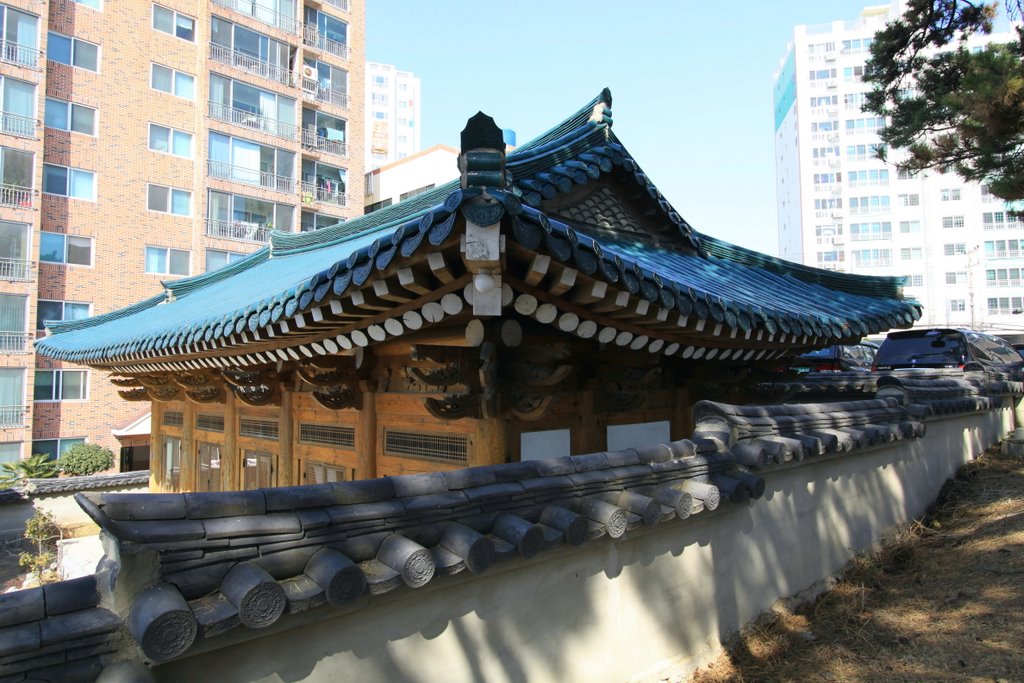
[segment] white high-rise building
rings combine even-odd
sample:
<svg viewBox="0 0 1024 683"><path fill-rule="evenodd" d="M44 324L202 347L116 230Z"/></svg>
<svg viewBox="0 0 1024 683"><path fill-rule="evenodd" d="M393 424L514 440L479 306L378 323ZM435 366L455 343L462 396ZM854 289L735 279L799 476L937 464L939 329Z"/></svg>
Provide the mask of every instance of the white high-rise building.
<svg viewBox="0 0 1024 683"><path fill-rule="evenodd" d="M1011 220L1003 203L990 195L984 185L963 182L958 176L929 171L912 176L898 172L893 162L899 155L890 151L888 164L874 155L885 120L860 110L870 86L861 80L874 34L904 9L898 1L888 5L866 7L857 19L815 26L797 25L774 82L774 113L780 256L812 266L870 275L906 276L905 294L924 304L923 326L951 325L1003 331L1024 330L1024 223ZM1014 40L1010 34L974 37L971 44Z"/></svg>
<svg viewBox="0 0 1024 683"><path fill-rule="evenodd" d="M366 61L365 134L365 164L368 171L410 156L420 150L420 79L410 72L399 70L393 65Z"/></svg>

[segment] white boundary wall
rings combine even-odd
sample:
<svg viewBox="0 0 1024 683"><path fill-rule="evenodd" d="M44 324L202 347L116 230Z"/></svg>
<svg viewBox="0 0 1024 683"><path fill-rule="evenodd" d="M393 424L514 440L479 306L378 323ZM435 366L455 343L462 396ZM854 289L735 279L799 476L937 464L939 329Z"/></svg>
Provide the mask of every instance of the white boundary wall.
<svg viewBox="0 0 1024 683"><path fill-rule="evenodd" d="M158 681L405 681L449 683L456 681L602 682L655 681L671 674L685 675L717 654L724 640L780 599L820 586L857 552L866 549L896 527L923 513L955 470L1007 434L1013 427L1013 409L929 419L926 437L841 456L824 457L767 473L768 490L762 499L740 508L726 504L718 511L628 534L625 540L602 539L579 548L543 553L532 561L515 559L492 568L485 574L438 578L415 592L404 589L365 601L345 612L323 608L281 619L263 638L245 641L238 632L216 638L217 650L199 645L195 655L153 669Z"/></svg>

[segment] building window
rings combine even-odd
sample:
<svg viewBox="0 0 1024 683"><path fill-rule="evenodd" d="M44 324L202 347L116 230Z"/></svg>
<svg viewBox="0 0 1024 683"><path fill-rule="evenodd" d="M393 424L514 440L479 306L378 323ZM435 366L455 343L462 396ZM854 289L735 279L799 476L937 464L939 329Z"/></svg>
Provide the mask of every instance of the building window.
<svg viewBox="0 0 1024 683"><path fill-rule="evenodd" d="M916 220L911 221L901 221L899 224L899 230L901 234L917 233L921 232L921 226L920 221Z"/></svg>
<svg viewBox="0 0 1024 683"><path fill-rule="evenodd" d="M209 249L206 250L206 272L220 269L230 264L245 258L246 254L228 251Z"/></svg>
<svg viewBox="0 0 1024 683"><path fill-rule="evenodd" d="M190 251L160 247L146 247L145 256L145 272L153 274L176 275L188 276L190 272Z"/></svg>
<svg viewBox="0 0 1024 683"><path fill-rule="evenodd" d="M45 101L45 127L96 136L96 123L97 109L78 104L48 97Z"/></svg>
<svg viewBox="0 0 1024 683"><path fill-rule="evenodd" d="M940 195L941 201L959 201L961 198L961 188L953 188L951 189L942 189Z"/></svg>
<svg viewBox="0 0 1024 683"><path fill-rule="evenodd" d="M68 235L43 231L40 235L40 262L92 266L93 243L92 238Z"/></svg>
<svg viewBox="0 0 1024 683"><path fill-rule="evenodd" d="M915 207L920 205L920 195L915 193L916 194L899 194L898 197L899 204L904 207Z"/></svg>
<svg viewBox="0 0 1024 683"><path fill-rule="evenodd" d="M948 256L959 255L966 255L966 243L948 243L943 246L944 255Z"/></svg>
<svg viewBox="0 0 1024 683"><path fill-rule="evenodd" d="M150 123L149 130L149 149L155 151L185 158L193 158L193 137L191 133Z"/></svg>
<svg viewBox="0 0 1024 683"><path fill-rule="evenodd" d="M950 313L957 313L966 311L966 299L949 299L949 309Z"/></svg>
<svg viewBox="0 0 1024 683"><path fill-rule="evenodd" d="M197 490L201 492L206 491L221 491L221 449L219 445L210 443L199 442L197 445L199 470L197 484Z"/></svg>
<svg viewBox="0 0 1024 683"><path fill-rule="evenodd" d="M995 241L988 241L984 242L984 250L987 258L1018 258L1021 252L1020 248L1022 240L997 240Z"/></svg>
<svg viewBox="0 0 1024 683"><path fill-rule="evenodd" d="M433 189L435 186L433 183L428 185L400 194L399 201L404 201L412 197L429 191Z"/></svg>
<svg viewBox="0 0 1024 683"><path fill-rule="evenodd" d="M963 228L965 224L964 220L964 216L946 216L942 218L942 226L944 229L957 228Z"/></svg>
<svg viewBox="0 0 1024 683"><path fill-rule="evenodd" d="M48 455L51 460L56 460L74 445L86 443L86 439L83 436L78 438L68 438L37 440L32 441L32 454L43 454Z"/></svg>
<svg viewBox="0 0 1024 683"><path fill-rule="evenodd" d="M40 299L37 303L36 330L45 330L45 322L50 321L76 320L86 318L91 315L91 303L61 301L57 300L44 300Z"/></svg>
<svg viewBox="0 0 1024 683"><path fill-rule="evenodd" d="M36 134L35 112L36 108L36 88L34 84L10 78L4 76L2 84L2 109L3 115L0 121L0 132L7 133L21 137L34 138Z"/></svg>
<svg viewBox="0 0 1024 683"><path fill-rule="evenodd" d="M851 251L855 267L872 267L889 266L892 262L891 249L862 249Z"/></svg>
<svg viewBox="0 0 1024 683"><path fill-rule="evenodd" d="M8 442L6 443L0 443L0 464L5 463L15 463L21 460L21 442Z"/></svg>
<svg viewBox="0 0 1024 683"><path fill-rule="evenodd" d="M43 185L43 193L69 197L91 201L96 201L95 173L88 171L50 164L44 164Z"/></svg>
<svg viewBox="0 0 1024 683"><path fill-rule="evenodd" d="M183 40L191 42L195 42L195 19L167 8L153 4L153 20L152 25L154 29L177 37Z"/></svg>
<svg viewBox="0 0 1024 683"><path fill-rule="evenodd" d="M905 286L912 287L920 287L924 285L924 279L922 274L913 274L907 276Z"/></svg>
<svg viewBox="0 0 1024 683"><path fill-rule="evenodd" d="M917 260L921 259L923 255L922 248L918 247L914 247L910 248L901 248L901 260Z"/></svg>
<svg viewBox="0 0 1024 683"><path fill-rule="evenodd" d="M0 51L0 61L35 68L38 64L38 17L0 4L0 19L4 32L3 38L5 42L4 49Z"/></svg>
<svg viewBox="0 0 1024 683"><path fill-rule="evenodd" d="M958 271L954 272L945 272L945 284L966 284L967 280L967 273L964 271Z"/></svg>
<svg viewBox="0 0 1024 683"><path fill-rule="evenodd" d="M892 234L891 231L891 222L887 221L883 222L859 223L850 224L849 229L850 239L853 241L858 241L878 239L890 239Z"/></svg>
<svg viewBox="0 0 1024 683"><path fill-rule="evenodd" d="M153 63L151 77L151 87L156 90L189 100L194 100L194 76Z"/></svg>
<svg viewBox="0 0 1024 683"><path fill-rule="evenodd" d="M37 368L35 372L35 379L33 400L39 402L71 401L87 399L88 371L82 370L46 370Z"/></svg>
<svg viewBox="0 0 1024 683"><path fill-rule="evenodd" d="M366 206L364 210L364 215L392 205L393 201L390 197L389 199L382 200Z"/></svg>
<svg viewBox="0 0 1024 683"><path fill-rule="evenodd" d="M28 297L23 295L0 294L0 353L19 353L29 350L27 331L27 309ZM0 426L2 426L4 417L0 408ZM5 404L0 399L0 407Z"/></svg>
<svg viewBox="0 0 1024 683"><path fill-rule="evenodd" d="M148 210L180 216L191 216L192 192L158 185L150 184L147 187L147 206Z"/></svg>
<svg viewBox="0 0 1024 683"><path fill-rule="evenodd" d="M307 460L305 464L305 483L308 484L348 481L352 479L352 471L348 468L317 461Z"/></svg>
<svg viewBox="0 0 1024 683"><path fill-rule="evenodd" d="M247 490L261 488L272 487L273 465L274 456L270 453L245 449L243 453L243 489Z"/></svg>
<svg viewBox="0 0 1024 683"><path fill-rule="evenodd" d="M164 438L163 484L171 488L176 489L180 488L181 452L181 439L176 437L168 437Z"/></svg>
<svg viewBox="0 0 1024 683"><path fill-rule="evenodd" d="M99 70L99 46L80 39L66 36L50 31L48 35L47 50L47 59L56 62L95 72Z"/></svg>

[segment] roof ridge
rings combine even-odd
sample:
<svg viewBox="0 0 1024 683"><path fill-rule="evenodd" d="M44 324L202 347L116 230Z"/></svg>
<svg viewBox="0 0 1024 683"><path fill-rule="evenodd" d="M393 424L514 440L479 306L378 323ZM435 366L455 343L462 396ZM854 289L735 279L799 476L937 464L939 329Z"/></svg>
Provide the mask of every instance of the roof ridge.
<svg viewBox="0 0 1024 683"><path fill-rule="evenodd" d="M47 322L47 330L52 334L59 334L71 331L85 329L118 319L143 311L160 304L168 300L166 291L155 296L132 305L107 313L83 319Z"/></svg>

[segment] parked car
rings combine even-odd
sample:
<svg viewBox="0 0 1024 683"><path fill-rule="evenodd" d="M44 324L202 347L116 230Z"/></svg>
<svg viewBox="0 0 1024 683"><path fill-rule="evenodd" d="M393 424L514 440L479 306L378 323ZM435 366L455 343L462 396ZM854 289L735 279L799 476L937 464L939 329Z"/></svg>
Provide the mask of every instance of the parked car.
<svg viewBox="0 0 1024 683"><path fill-rule="evenodd" d="M1023 359L1024 357L1024 344L1018 343L1014 344L1013 343L1013 348L1020 354Z"/></svg>
<svg viewBox="0 0 1024 683"><path fill-rule="evenodd" d="M790 366L791 370L798 373L815 372L867 372L871 370L878 346L872 342L864 341L856 344L848 345L837 344L821 349L802 354L796 357Z"/></svg>
<svg viewBox="0 0 1024 683"><path fill-rule="evenodd" d="M905 368L962 368L969 363L975 363L987 369L1019 375L1024 367L1024 359L1007 341L994 336L974 331L946 328L933 328L892 332L881 345L875 358L874 369L883 371Z"/></svg>

